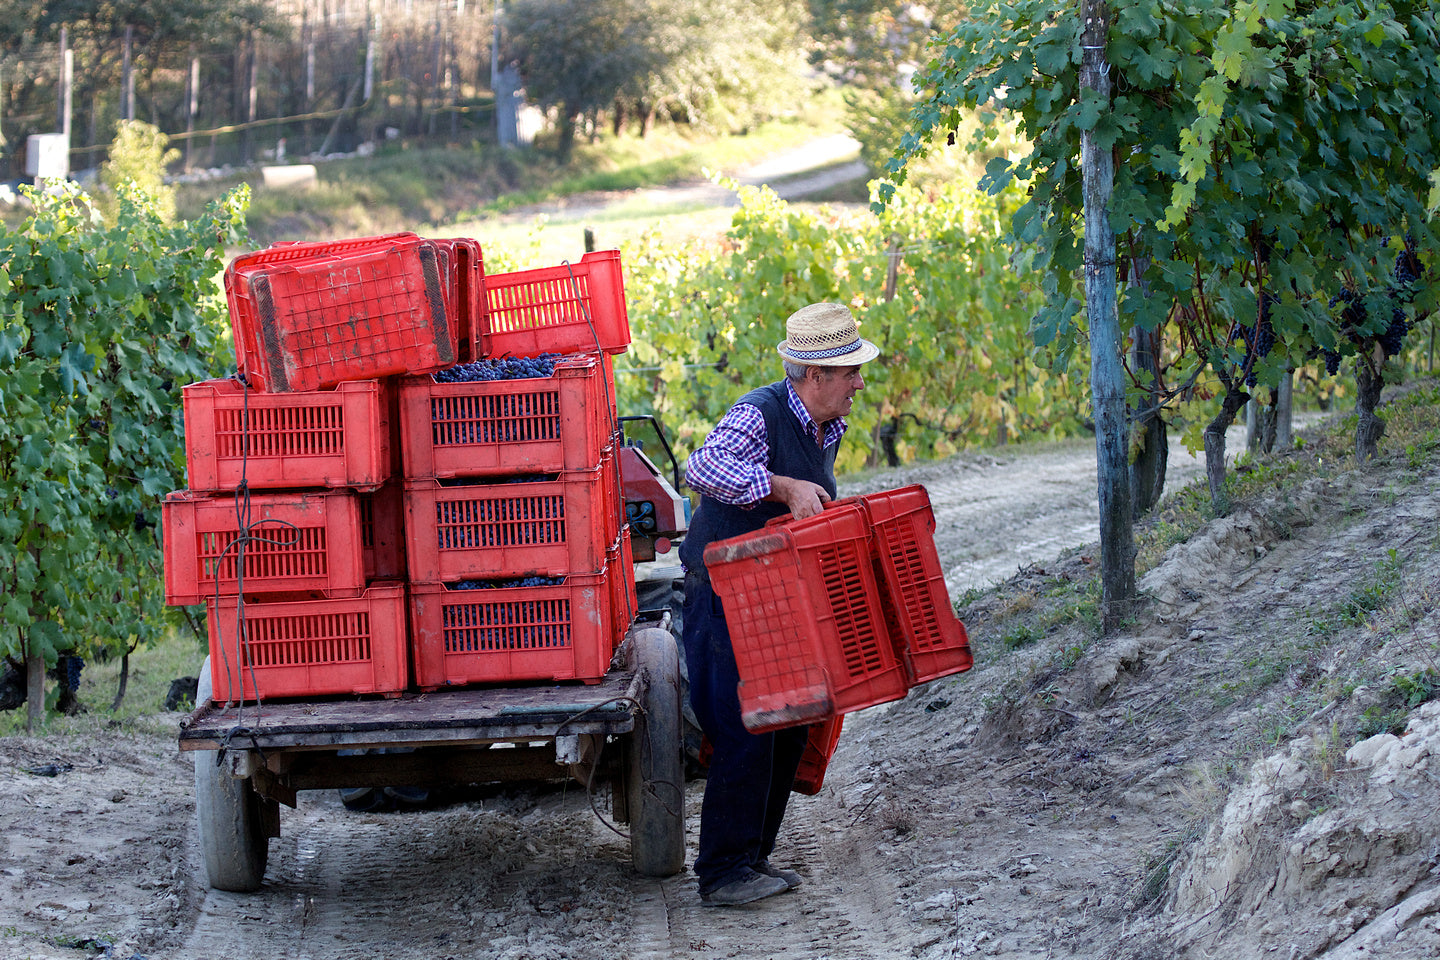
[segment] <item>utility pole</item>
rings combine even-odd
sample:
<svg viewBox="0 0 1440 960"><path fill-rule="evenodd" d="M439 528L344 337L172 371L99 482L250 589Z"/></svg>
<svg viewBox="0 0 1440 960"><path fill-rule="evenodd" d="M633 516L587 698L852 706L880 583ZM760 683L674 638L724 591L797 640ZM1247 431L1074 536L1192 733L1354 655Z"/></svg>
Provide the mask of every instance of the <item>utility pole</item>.
<svg viewBox="0 0 1440 960"><path fill-rule="evenodd" d="M135 120L134 83L132 59L133 39L133 26L127 24L124 34L122 56L122 98L120 114L123 120Z"/></svg>
<svg viewBox="0 0 1440 960"><path fill-rule="evenodd" d="M1118 629L1128 614L1135 595L1133 527L1128 460L1128 431L1117 298L1116 240L1108 217L1114 177L1112 147L1099 144L1093 127L1082 131L1081 159L1085 220L1085 292L1091 344L1091 386L1096 434L1102 589L1102 628L1106 633ZM1082 0L1082 59L1080 82L1082 99L1098 99L1102 105L1101 115L1107 114L1110 97L1109 65L1105 57L1109 10L1104 0Z"/></svg>

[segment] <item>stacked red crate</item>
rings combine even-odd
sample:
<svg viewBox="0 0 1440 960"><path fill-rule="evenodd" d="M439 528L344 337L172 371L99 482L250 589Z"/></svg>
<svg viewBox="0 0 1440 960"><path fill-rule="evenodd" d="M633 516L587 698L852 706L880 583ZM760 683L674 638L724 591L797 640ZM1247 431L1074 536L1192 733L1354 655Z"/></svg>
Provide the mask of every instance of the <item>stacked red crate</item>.
<svg viewBox="0 0 1440 960"><path fill-rule="evenodd" d="M474 240L427 240L409 232L326 243L281 243L234 259L224 274L240 375L183 388L189 489L168 496L163 508L167 603L207 603L213 687L221 700L356 693L398 694L410 684L396 374L435 369L469 357L483 310L483 263Z"/></svg>
<svg viewBox="0 0 1440 960"><path fill-rule="evenodd" d="M234 259L225 276L240 375L184 388L189 488L168 497L164 511L167 602L209 604L213 683L219 700L354 693L396 694L410 687L535 679L600 679L637 608L615 444L615 388L610 355L628 349L629 333L618 252L591 253L576 264L485 277L479 243L466 239L432 240L400 233L348 241L279 244ZM461 365L545 355L554 372L499 382L445 382Z"/></svg>
<svg viewBox="0 0 1440 960"><path fill-rule="evenodd" d="M409 685L408 638L405 623L403 544L394 384L387 380L345 382L325 390L262 394L235 379L190 384L183 389L189 489L168 495L162 506L167 604L207 604L213 689L219 701L330 694L399 694Z"/></svg>
<svg viewBox="0 0 1440 960"><path fill-rule="evenodd" d="M529 680L600 680L636 608L615 440L615 385L607 354L627 348L629 335L617 255L610 253L565 266L485 278L486 308L473 364L440 374L406 379L399 388L411 605L412 658L418 688Z"/></svg>

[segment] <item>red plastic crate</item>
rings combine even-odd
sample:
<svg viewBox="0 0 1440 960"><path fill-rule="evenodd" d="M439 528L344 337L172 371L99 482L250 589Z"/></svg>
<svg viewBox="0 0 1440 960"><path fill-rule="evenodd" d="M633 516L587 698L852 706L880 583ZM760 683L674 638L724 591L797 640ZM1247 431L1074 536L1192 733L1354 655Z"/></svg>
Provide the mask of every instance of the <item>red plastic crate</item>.
<svg viewBox="0 0 1440 960"><path fill-rule="evenodd" d="M405 556L404 495L403 482L397 479L389 482L374 492L358 494L358 503L362 548L363 571L367 582L378 580L404 580L407 575Z"/></svg>
<svg viewBox="0 0 1440 960"><path fill-rule="evenodd" d="M585 254L579 263L485 276L484 281L486 310L476 349L477 357L535 356L545 351L564 354L593 352L622 353L628 348L631 339L618 249Z"/></svg>
<svg viewBox="0 0 1440 960"><path fill-rule="evenodd" d="M601 465L591 470L561 473L558 478L447 486L433 480L406 480L405 497L408 568L412 582L448 582L477 577L561 576L573 573L592 573L604 567L606 552L619 534L621 524L616 507L619 492L613 452L607 452Z"/></svg>
<svg viewBox="0 0 1440 960"><path fill-rule="evenodd" d="M424 691L445 686L537 680L579 680L596 683L607 672L616 642L613 635L616 627L610 569L593 574L566 576L559 585L460 590L444 584L410 584L410 616L415 684Z"/></svg>
<svg viewBox="0 0 1440 960"><path fill-rule="evenodd" d="M625 527L622 531L616 545L607 555L607 569L611 572L612 598L615 625L612 634L615 648L620 645L639 611L638 597L629 529Z"/></svg>
<svg viewBox="0 0 1440 960"><path fill-rule="evenodd" d="M306 697L335 694L401 694L408 685L408 641L404 584L398 582L372 585L362 596L346 599L246 602L243 607L243 631L236 597L209 603L209 642L214 699L218 702L252 701L258 698Z"/></svg>
<svg viewBox="0 0 1440 960"><path fill-rule="evenodd" d="M872 526L873 549L882 582L886 616L912 685L971 669L973 661L964 624L955 616L933 538L935 522L927 490L919 484L859 497Z"/></svg>
<svg viewBox="0 0 1440 960"><path fill-rule="evenodd" d="M240 372L255 389L270 393L323 389L348 380L374 379L399 374L420 374L454 364L457 354L457 333L448 315L446 290L451 278L442 274L440 253L433 241L402 237L388 243L362 243L348 253L285 257L279 255L305 249L302 245L237 257L224 276Z"/></svg>
<svg viewBox="0 0 1440 960"><path fill-rule="evenodd" d="M189 490L196 492L235 490L243 479L251 489L334 487L374 488L385 481L392 473L391 431L387 383L375 380L346 382L327 390L278 394L260 393L232 378L192 383L182 388Z"/></svg>
<svg viewBox="0 0 1440 960"><path fill-rule="evenodd" d="M828 717L903 698L908 690L904 669L889 637L870 549L869 523L859 503L840 501L816 516L767 528L707 545L704 557L715 590L723 602L739 669L742 722L754 733L815 722Z"/></svg>
<svg viewBox="0 0 1440 960"><path fill-rule="evenodd" d="M218 596L231 598L240 592L242 573L245 597L351 597L360 595L365 585L357 495L347 491L252 495L248 498L249 522L243 528L234 495L204 496L183 492L171 493L162 503L165 595L167 605L197 604ZM239 547L244 546L243 565Z"/></svg>
<svg viewBox="0 0 1440 960"><path fill-rule="evenodd" d="M463 362L480 359L476 354L476 341L479 336L485 310L483 256L479 242L466 238L446 238L433 240L447 261L451 282L448 288L450 317L454 318L459 360Z"/></svg>
<svg viewBox="0 0 1440 960"><path fill-rule="evenodd" d="M483 382L437 383L430 377L405 378L399 390L404 472L407 478L449 478L588 470L597 466L614 432L615 418L602 381L603 369L597 356L573 356L557 362L552 377Z"/></svg>
<svg viewBox="0 0 1440 960"><path fill-rule="evenodd" d="M829 762L837 746L843 723L843 715L835 715L811 727L806 745L792 788L793 792L811 796L818 794L822 788Z"/></svg>

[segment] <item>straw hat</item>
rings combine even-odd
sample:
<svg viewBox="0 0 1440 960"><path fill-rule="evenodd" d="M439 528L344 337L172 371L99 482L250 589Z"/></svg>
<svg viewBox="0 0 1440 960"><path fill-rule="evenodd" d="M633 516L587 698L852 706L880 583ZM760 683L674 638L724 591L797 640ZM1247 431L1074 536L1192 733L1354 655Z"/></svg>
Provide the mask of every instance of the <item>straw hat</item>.
<svg viewBox="0 0 1440 960"><path fill-rule="evenodd" d="M848 307L841 303L819 302L802 307L788 318L786 326L787 338L776 348L783 358L795 363L818 366L849 366L862 364L877 357L880 351L874 344L860 337L857 323Z"/></svg>

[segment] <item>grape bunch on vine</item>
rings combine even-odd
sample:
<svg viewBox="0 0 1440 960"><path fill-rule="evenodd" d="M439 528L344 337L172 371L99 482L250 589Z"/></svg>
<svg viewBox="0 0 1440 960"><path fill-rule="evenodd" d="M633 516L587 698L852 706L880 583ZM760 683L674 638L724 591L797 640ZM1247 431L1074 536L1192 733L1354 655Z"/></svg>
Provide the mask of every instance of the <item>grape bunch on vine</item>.
<svg viewBox="0 0 1440 960"><path fill-rule="evenodd" d="M1329 301L1328 306L1333 310L1339 305L1339 331L1362 351L1372 342L1377 343L1387 358L1398 356L1402 351L1404 338L1413 325L1407 318L1405 307L1414 300L1417 284L1425 272L1425 267L1418 254L1414 237L1407 234L1392 267L1391 276L1381 297L1389 309L1389 319L1385 328L1376 334L1369 325L1369 311L1365 296L1352 286L1345 286ZM1339 369L1340 351L1321 349L1327 372L1333 376Z"/></svg>

